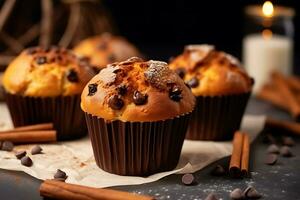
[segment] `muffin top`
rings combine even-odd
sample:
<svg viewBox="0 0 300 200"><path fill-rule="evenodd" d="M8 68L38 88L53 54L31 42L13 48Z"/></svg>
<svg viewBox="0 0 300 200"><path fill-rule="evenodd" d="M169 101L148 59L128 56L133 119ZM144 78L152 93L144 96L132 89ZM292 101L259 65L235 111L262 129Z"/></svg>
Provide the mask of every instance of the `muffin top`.
<svg viewBox="0 0 300 200"><path fill-rule="evenodd" d="M88 38L82 41L74 48L74 51L77 55L88 58L90 62L93 67L97 69L101 69L110 63L122 61L134 56L139 56L140 54L136 48L124 38L119 36L114 36L108 33L105 33L101 35Z"/></svg>
<svg viewBox="0 0 300 200"><path fill-rule="evenodd" d="M229 95L250 92L252 88L254 82L241 67L240 63L237 59L230 55L224 52L215 50L214 46L210 45L189 45L185 47L185 48L183 53L172 60L169 65L171 69L175 71L191 88L194 95L197 96L203 95L204 96Z"/></svg>
<svg viewBox="0 0 300 200"><path fill-rule="evenodd" d="M108 120L135 121L141 122L158 121L173 118L190 112L194 109L195 99L189 88L185 84L181 78L168 67L167 63L158 61L144 61L138 57L133 57L124 62L114 63L101 70L96 76L92 78L84 89L81 98L81 106L82 110L88 113Z"/></svg>
<svg viewBox="0 0 300 200"><path fill-rule="evenodd" d="M69 50L63 48L53 47L49 48L33 47L25 50L11 62L4 73L3 80L3 84L6 91L13 94L36 97L51 97L63 95L64 96L80 94L88 81L95 75L92 68L88 64L86 61L82 61L73 53Z"/></svg>

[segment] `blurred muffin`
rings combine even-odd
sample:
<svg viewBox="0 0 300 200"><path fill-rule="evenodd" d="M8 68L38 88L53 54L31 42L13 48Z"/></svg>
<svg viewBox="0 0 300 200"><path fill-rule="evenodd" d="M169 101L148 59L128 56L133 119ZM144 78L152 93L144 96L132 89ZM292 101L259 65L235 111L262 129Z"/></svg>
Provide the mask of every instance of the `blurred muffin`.
<svg viewBox="0 0 300 200"><path fill-rule="evenodd" d="M140 56L139 51L130 43L124 38L119 36L114 36L108 33L104 33L104 34L88 38L82 41L74 48L74 52L79 56L87 58L93 67L98 71L110 63L122 61L134 56Z"/></svg>
<svg viewBox="0 0 300 200"><path fill-rule="evenodd" d="M47 122L53 122L58 132L58 139L72 139L86 134L86 130L84 120L84 115L80 108L80 95L85 85L94 75L92 68L85 62L79 59L69 50L63 48L53 47L47 49L38 47L33 47L23 51L20 55L13 60L7 68L3 76L3 83L6 99L14 125L17 126Z"/></svg>
<svg viewBox="0 0 300 200"><path fill-rule="evenodd" d="M222 140L231 139L235 130L239 129L242 117L244 113L253 85L253 81L242 68L238 60L232 56L224 52L215 50L214 46L210 45L190 45L185 47L184 52L170 62L170 68L176 72L185 82L191 89L193 94L196 96L196 107L192 115L187 136L188 139L201 140Z"/></svg>
<svg viewBox="0 0 300 200"><path fill-rule="evenodd" d="M190 114L194 108L195 98L189 89L179 77L169 69L167 63L156 61L144 61L139 58L134 57L123 62L114 63L101 70L87 85L83 91L81 98L81 108L86 114L88 129L92 142L95 158L99 167L106 171L117 174L124 175L133 175L146 176L157 172L170 170L176 167L179 158L187 127Z"/></svg>

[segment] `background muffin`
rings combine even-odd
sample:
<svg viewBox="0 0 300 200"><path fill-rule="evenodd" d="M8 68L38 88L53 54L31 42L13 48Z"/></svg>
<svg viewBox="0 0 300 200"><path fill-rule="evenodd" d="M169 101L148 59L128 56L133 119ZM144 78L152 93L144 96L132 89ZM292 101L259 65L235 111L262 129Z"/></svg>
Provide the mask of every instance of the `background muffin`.
<svg viewBox="0 0 300 200"><path fill-rule="evenodd" d="M156 61L149 61L145 62L138 58L132 58L126 61L118 63L114 63L105 68L89 82L83 91L82 96L81 108L86 112L87 123L97 164L106 171L113 173L125 175L147 175L162 171L170 170L176 167L180 154L185 135L190 114L193 109L195 101L194 97L189 89L177 75L169 69L167 63Z"/></svg>
<svg viewBox="0 0 300 200"><path fill-rule="evenodd" d="M218 140L229 139L232 137L234 131L239 128L242 117L253 85L253 81L242 68L238 60L232 56L224 52L215 50L214 46L210 45L190 45L185 47L184 52L180 55L170 62L170 68L174 70L185 82L191 89L193 93L197 98L197 104L190 123L187 138L192 139Z"/></svg>
<svg viewBox="0 0 300 200"><path fill-rule="evenodd" d="M122 61L134 56L140 56L139 51L130 43L124 38L119 36L114 36L108 33L104 33L104 34L85 39L78 44L74 49L75 53L82 57L86 57L90 62L92 66L99 70L106 66L108 64L115 62Z"/></svg>
<svg viewBox="0 0 300 200"><path fill-rule="evenodd" d="M15 58L7 68L3 76L3 84L6 94L6 99L12 118L14 125L18 126L43 122L53 122L58 132L59 139L68 139L74 136L80 136L84 134L84 116L80 109L80 95L87 82L93 77L94 73L91 67L84 61L79 60L70 50L54 47L47 49L38 47L35 47L24 50L17 58Z"/></svg>

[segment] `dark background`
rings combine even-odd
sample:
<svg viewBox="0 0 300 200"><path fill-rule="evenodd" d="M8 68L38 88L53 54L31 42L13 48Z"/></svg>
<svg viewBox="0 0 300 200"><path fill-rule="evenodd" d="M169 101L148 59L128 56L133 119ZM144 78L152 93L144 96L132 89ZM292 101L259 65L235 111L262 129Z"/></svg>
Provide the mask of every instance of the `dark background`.
<svg viewBox="0 0 300 200"><path fill-rule="evenodd" d="M193 0L180 0L168 1L158 0L136 1L112 0L103 0L104 4L111 14L119 34L123 35L138 46L143 52L151 58L167 60L170 56L179 54L185 44L206 43L214 44L218 48L233 54L241 58L241 53L242 39L244 34L245 24L245 18L244 9L246 5L257 4L263 5L264 1L252 0L226 1L206 0L207 1ZM283 5L291 7L296 10L296 16L294 17L295 33L295 66L300 69L300 63L298 57L300 54L300 21L297 12L300 12L300 6L298 0L272 0L273 5Z"/></svg>

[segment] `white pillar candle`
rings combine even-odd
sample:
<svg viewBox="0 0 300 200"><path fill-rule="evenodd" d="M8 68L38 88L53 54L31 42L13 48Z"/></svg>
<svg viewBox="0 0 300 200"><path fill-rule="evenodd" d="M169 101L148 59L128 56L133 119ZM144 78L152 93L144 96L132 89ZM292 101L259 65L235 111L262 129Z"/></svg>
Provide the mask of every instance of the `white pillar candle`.
<svg viewBox="0 0 300 200"><path fill-rule="evenodd" d="M245 67L247 71L255 80L254 93L267 81L272 71L276 70L283 73L287 75L291 74L292 70L293 43L291 38L278 35L273 35L269 38L265 38L260 34L253 34L245 37L243 41L243 62Z"/></svg>

